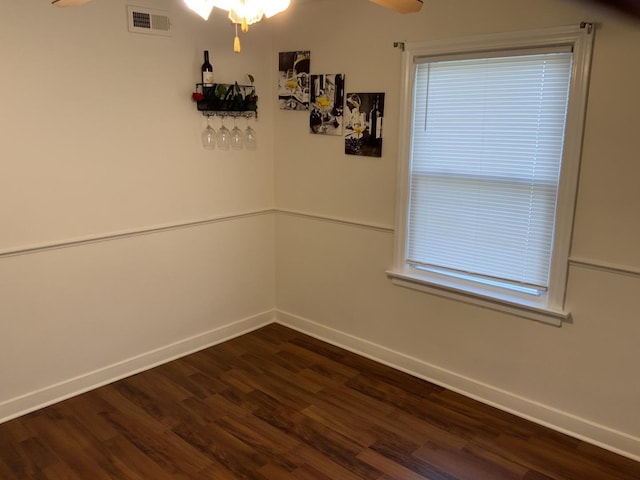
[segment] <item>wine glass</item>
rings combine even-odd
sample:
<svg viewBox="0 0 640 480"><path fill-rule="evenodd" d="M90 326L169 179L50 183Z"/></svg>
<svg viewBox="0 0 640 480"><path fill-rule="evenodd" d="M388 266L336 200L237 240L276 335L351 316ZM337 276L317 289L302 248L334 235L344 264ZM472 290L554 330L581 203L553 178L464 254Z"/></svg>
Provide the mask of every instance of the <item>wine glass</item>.
<svg viewBox="0 0 640 480"><path fill-rule="evenodd" d="M316 103L321 113L321 125L319 131L322 133L326 133L328 129L328 124L327 126L326 121L333 107L333 103L332 100L328 94L323 91L316 99Z"/></svg>
<svg viewBox="0 0 640 480"><path fill-rule="evenodd" d="M357 115L353 122L352 127L354 134L355 138L358 139L362 138L363 134L367 127L364 113L362 113Z"/></svg>
<svg viewBox="0 0 640 480"><path fill-rule="evenodd" d="M286 105L289 109L296 109L296 102L293 97L295 92L298 87L298 75L296 69L287 69L285 77L285 85L289 93L289 99Z"/></svg>
<svg viewBox="0 0 640 480"><path fill-rule="evenodd" d="M244 145L247 150L257 150L257 133L249 124L249 116L246 117L247 125L244 134L245 139L244 141Z"/></svg>
<svg viewBox="0 0 640 480"><path fill-rule="evenodd" d="M358 94L356 93L351 93L347 98L347 103L350 109L351 110L358 113L362 102Z"/></svg>
<svg viewBox="0 0 640 480"><path fill-rule="evenodd" d="M244 138L243 132L237 127L236 122L236 118L234 115L234 126L231 132L231 136L230 140L231 148L235 150L240 150L243 148Z"/></svg>
<svg viewBox="0 0 640 480"><path fill-rule="evenodd" d="M201 138L203 147L206 149L214 149L216 144L216 133L215 129L211 125L211 116L207 116L207 126L202 133Z"/></svg>
<svg viewBox="0 0 640 480"><path fill-rule="evenodd" d="M231 133L224 124L224 117L222 117L222 124L217 133L216 138L218 148L224 150L228 150L230 146Z"/></svg>
<svg viewBox="0 0 640 480"><path fill-rule="evenodd" d="M358 94L352 93L348 95L346 101L347 105L347 109L349 116L349 123L353 124L361 121L361 116L360 107L362 102Z"/></svg>

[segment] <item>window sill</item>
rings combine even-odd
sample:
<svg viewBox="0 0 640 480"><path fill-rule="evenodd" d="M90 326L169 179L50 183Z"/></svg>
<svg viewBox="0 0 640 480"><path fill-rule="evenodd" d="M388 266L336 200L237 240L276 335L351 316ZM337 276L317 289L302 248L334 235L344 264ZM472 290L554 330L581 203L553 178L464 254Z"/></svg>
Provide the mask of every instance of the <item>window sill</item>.
<svg viewBox="0 0 640 480"><path fill-rule="evenodd" d="M505 295L501 298L497 296L489 296L480 289L476 291L470 290L463 290L451 284L435 282L416 275L394 271L386 271L387 275L391 278L392 284L463 302L503 312L555 326L561 327L563 323L570 321L570 312L563 311L522 303Z"/></svg>

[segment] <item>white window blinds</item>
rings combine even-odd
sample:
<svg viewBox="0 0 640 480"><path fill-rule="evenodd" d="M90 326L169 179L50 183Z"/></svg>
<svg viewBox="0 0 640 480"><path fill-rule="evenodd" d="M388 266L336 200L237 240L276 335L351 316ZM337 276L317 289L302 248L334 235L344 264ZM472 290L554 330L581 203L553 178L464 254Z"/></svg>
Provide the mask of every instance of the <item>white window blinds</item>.
<svg viewBox="0 0 640 480"><path fill-rule="evenodd" d="M572 64L572 52L503 54L487 58L425 60L415 66L406 262L409 266L533 293L546 291L548 287L557 197Z"/></svg>

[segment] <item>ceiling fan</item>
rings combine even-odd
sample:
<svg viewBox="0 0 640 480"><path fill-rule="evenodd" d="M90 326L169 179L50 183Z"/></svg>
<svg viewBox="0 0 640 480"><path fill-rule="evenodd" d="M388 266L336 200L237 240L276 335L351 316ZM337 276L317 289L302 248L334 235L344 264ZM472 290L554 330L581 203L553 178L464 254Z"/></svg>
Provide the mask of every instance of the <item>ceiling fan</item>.
<svg viewBox="0 0 640 480"><path fill-rule="evenodd" d="M400 13L414 13L420 11L423 4L423 0L369 0L372 2ZM630 15L640 18L640 2L637 0L582 0L601 4L606 6L615 8ZM52 4L61 7L65 7L78 6L87 3L92 0L52 0Z"/></svg>
<svg viewBox="0 0 640 480"><path fill-rule="evenodd" d="M423 0L369 0L372 2L400 13L413 13L417 12L421 9L423 4Z"/></svg>
<svg viewBox="0 0 640 480"><path fill-rule="evenodd" d="M400 13L414 13L420 11L423 4L423 0L369 0L372 2ZM640 18L640 2L637 0L580 0L600 4L609 7L615 8L627 14Z"/></svg>
<svg viewBox="0 0 640 480"><path fill-rule="evenodd" d="M384 7L403 13L408 13L420 11L424 0L369 0ZM78 6L87 3L92 0L52 0L52 4L61 7L65 7Z"/></svg>
<svg viewBox="0 0 640 480"><path fill-rule="evenodd" d="M52 0L52 4L60 7L77 6L84 4L89 2L91 0Z"/></svg>

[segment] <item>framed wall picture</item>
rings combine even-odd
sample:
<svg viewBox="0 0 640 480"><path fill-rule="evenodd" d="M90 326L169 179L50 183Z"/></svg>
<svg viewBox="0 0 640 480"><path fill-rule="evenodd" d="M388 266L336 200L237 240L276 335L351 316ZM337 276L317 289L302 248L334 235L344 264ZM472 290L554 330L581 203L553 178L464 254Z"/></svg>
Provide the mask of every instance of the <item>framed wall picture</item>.
<svg viewBox="0 0 640 480"><path fill-rule="evenodd" d="M385 93L348 93L346 97L345 124L345 154L376 157L382 157L382 123L384 115L384 109Z"/></svg>
<svg viewBox="0 0 640 480"><path fill-rule="evenodd" d="M309 110L309 95L310 51L295 51L291 52L279 52L279 83L278 96L280 109L287 110L300 110L305 111Z"/></svg>
<svg viewBox="0 0 640 480"><path fill-rule="evenodd" d="M322 74L320 75L311 75L310 91L310 130L313 134L342 136L343 132L344 88L345 74Z"/></svg>

